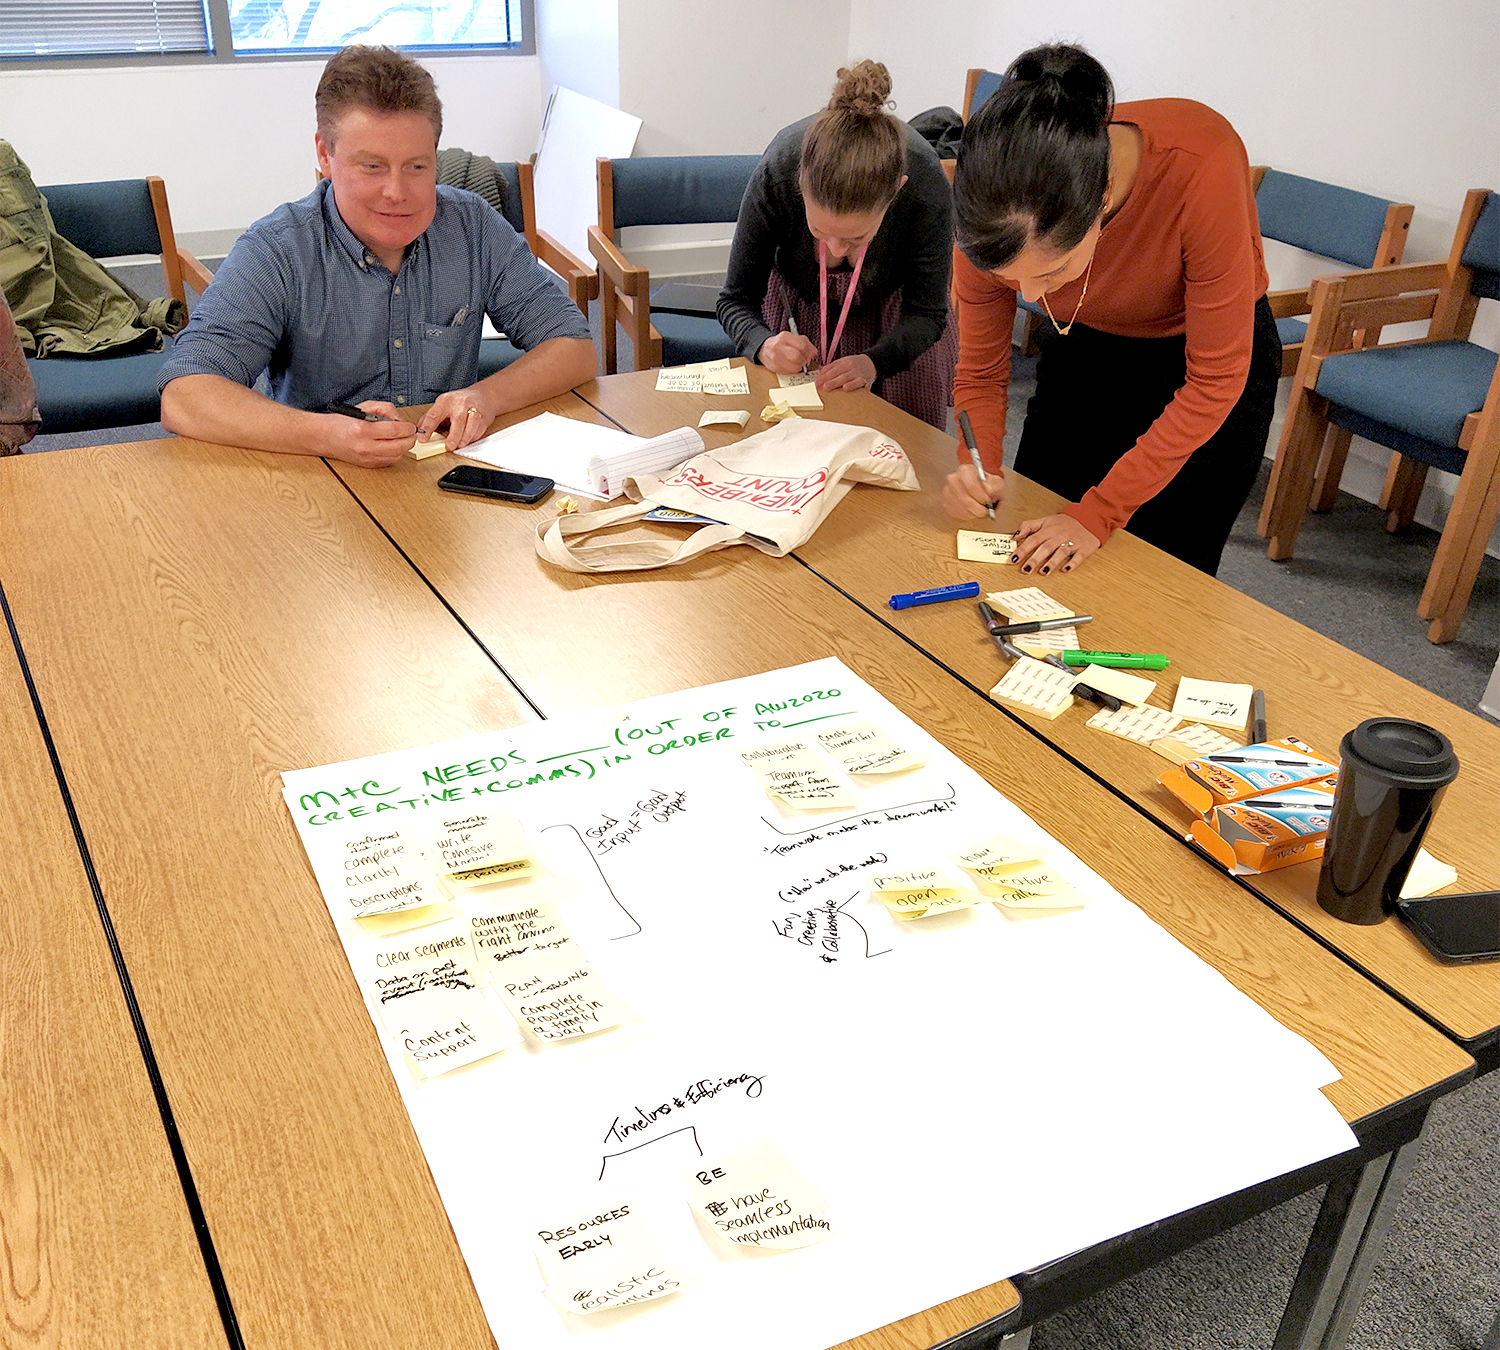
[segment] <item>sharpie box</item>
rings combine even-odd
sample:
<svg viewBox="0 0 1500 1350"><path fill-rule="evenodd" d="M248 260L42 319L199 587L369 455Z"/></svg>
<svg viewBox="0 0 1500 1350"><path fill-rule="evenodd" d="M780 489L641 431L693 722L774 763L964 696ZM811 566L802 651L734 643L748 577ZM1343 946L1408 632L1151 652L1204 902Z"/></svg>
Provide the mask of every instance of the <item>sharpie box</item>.
<svg viewBox="0 0 1500 1350"><path fill-rule="evenodd" d="M1197 814L1207 820L1214 808L1323 779L1337 772L1338 765L1316 754L1306 743L1290 736L1191 760L1160 773L1157 781Z"/></svg>
<svg viewBox="0 0 1500 1350"><path fill-rule="evenodd" d="M1302 862L1322 859L1332 806L1336 777L1214 807L1206 819L1193 822L1189 837L1229 871L1239 873L1261 873Z"/></svg>

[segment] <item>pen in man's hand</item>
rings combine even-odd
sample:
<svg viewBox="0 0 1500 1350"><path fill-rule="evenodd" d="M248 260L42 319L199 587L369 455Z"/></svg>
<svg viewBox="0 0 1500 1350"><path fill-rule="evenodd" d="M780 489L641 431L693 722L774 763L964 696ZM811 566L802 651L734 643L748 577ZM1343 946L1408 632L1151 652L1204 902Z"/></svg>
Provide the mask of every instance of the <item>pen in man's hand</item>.
<svg viewBox="0 0 1500 1350"><path fill-rule="evenodd" d="M327 404L323 410L325 413L340 415L361 421L376 422L393 420L342 402L335 401Z"/></svg>
<svg viewBox="0 0 1500 1350"><path fill-rule="evenodd" d="M966 411L960 410L957 415L957 421L972 464L978 476L982 491L986 475L979 454L971 423ZM993 501L986 504L987 516L992 520L996 518Z"/></svg>

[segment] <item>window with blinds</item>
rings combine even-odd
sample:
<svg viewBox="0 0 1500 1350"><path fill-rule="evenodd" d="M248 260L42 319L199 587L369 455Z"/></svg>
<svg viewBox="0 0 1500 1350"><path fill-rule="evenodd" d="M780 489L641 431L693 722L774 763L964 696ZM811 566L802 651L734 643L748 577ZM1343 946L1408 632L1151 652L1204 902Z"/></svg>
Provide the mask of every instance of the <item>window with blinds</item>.
<svg viewBox="0 0 1500 1350"><path fill-rule="evenodd" d="M59 57L128 54L205 53L211 49L204 0L0 0L0 58Z"/></svg>
<svg viewBox="0 0 1500 1350"><path fill-rule="evenodd" d="M231 31L235 51L286 52L335 49L352 43L383 44L404 49L483 46L515 46L521 42L522 25L520 0L338 0L231 0Z"/></svg>

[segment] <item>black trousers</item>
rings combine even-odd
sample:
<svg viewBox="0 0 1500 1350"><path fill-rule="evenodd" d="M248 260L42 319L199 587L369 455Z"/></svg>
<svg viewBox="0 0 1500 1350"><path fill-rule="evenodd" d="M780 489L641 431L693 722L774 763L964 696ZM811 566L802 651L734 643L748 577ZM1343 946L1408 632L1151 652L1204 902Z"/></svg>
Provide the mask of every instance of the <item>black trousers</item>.
<svg viewBox="0 0 1500 1350"><path fill-rule="evenodd" d="M1076 503L1097 484L1153 423L1186 380L1185 337L1145 339L1116 336L1078 325L1065 336L1054 333L1044 339L1015 465L1020 472ZM1217 572L1226 538L1256 479L1267 442L1281 366L1281 343L1265 296L1256 301L1251 365L1243 393L1217 432L1191 455L1163 489L1134 513L1126 528L1163 550L1211 575Z"/></svg>

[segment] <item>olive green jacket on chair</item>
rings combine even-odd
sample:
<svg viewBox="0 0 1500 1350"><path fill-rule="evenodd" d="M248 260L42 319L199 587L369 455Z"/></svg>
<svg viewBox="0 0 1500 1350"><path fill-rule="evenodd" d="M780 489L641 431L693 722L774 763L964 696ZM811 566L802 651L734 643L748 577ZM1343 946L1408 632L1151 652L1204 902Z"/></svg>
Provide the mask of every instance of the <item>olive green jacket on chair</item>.
<svg viewBox="0 0 1500 1350"><path fill-rule="evenodd" d="M186 311L178 301L165 299L144 302L113 278L99 263L56 233L50 213L27 168L7 141L0 140L0 286L6 295L24 351L31 356L114 356L161 350L164 333L176 333L186 321Z"/></svg>

